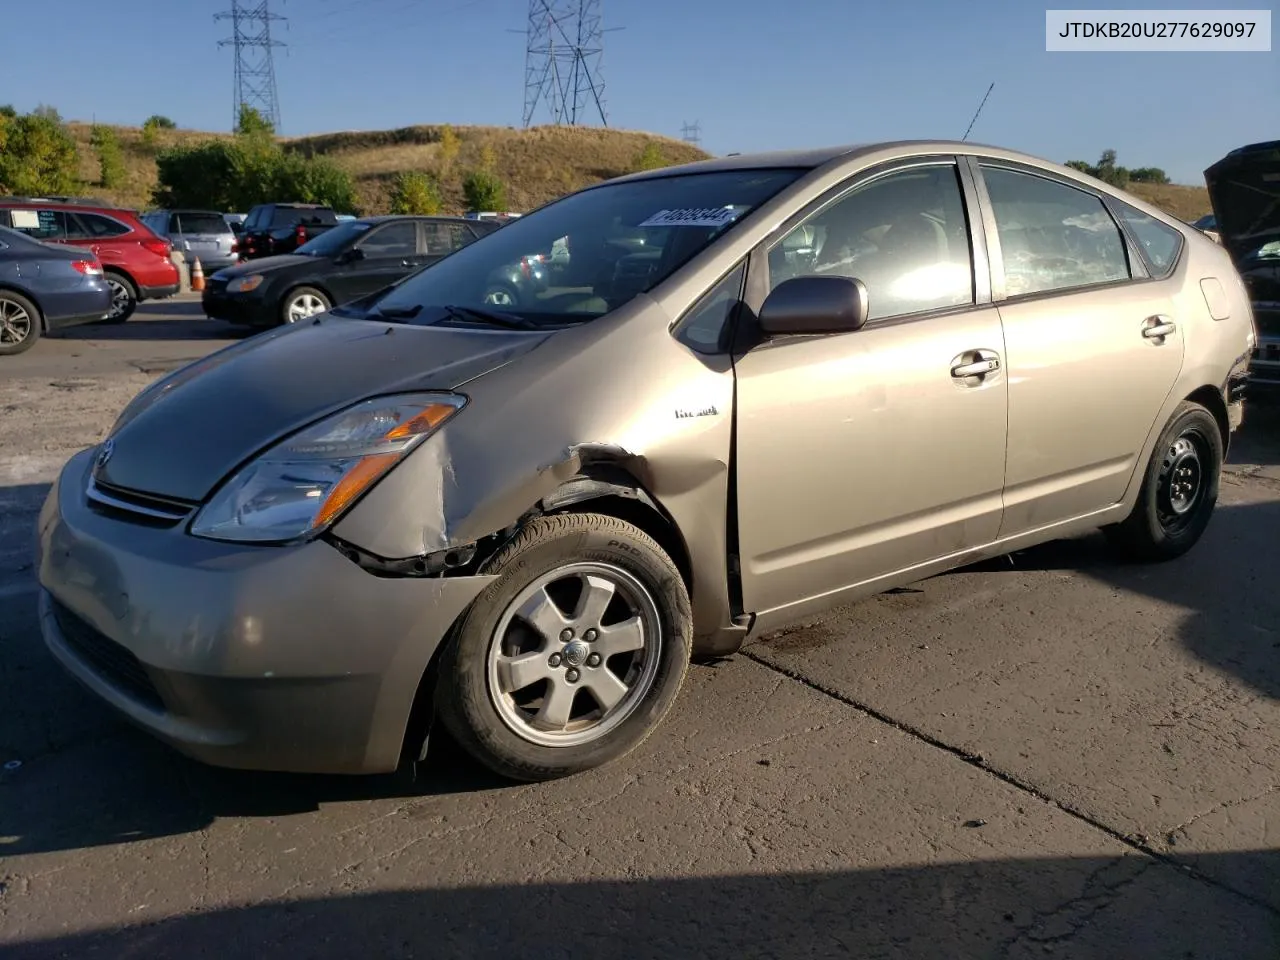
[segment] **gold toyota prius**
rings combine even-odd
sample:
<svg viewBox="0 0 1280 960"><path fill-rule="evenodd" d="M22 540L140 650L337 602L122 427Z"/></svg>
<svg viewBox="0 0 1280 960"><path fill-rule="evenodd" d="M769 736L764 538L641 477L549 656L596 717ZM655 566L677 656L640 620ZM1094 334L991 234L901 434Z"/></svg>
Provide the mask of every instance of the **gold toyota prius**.
<svg viewBox="0 0 1280 960"><path fill-rule="evenodd" d="M974 561L1099 526L1126 555L1153 562L1181 556L1203 535L1216 503L1222 459L1241 414L1255 332L1248 295L1226 252L1195 229L1083 173L1008 150L960 142L902 142L719 159L619 178L560 198L367 298L236 344L157 381L128 404L102 443L71 458L50 493L38 525L41 630L54 657L96 695L175 748L211 763L245 768L358 773L391 771L419 760L435 719L484 764L513 779L549 779L593 767L626 754L657 727L676 697L691 658L732 654L745 640L836 605ZM498 301L491 295L493 275L536 259L547 276Z"/></svg>

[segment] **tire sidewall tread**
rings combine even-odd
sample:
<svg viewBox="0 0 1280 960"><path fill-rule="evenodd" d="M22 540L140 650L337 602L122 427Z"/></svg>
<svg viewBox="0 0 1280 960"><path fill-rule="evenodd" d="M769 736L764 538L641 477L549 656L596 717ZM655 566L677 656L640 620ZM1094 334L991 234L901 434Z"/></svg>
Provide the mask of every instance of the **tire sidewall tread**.
<svg viewBox="0 0 1280 960"><path fill-rule="evenodd" d="M487 562L481 572L499 577L474 600L447 640L438 675L436 695L441 721L464 749L497 773L516 780L539 781L570 775L614 761L639 746L666 715L677 695L688 667L692 645L690 601L680 572L653 539L632 525L606 515L579 513L539 517L529 521L506 546ZM530 581L560 565L592 561L616 565L641 580L652 593L663 628L661 660L652 686L636 709L618 726L597 741L573 747L548 747L528 742L506 727L490 701L488 689L488 648L503 612Z"/></svg>
<svg viewBox="0 0 1280 960"><path fill-rule="evenodd" d="M41 337L43 332L42 327L43 322L42 315L38 307L27 297L12 290L4 289L0 291L0 299L5 299L18 304L27 312L32 321L32 325L29 333L23 340L15 344L0 344L0 356L15 356L30 350Z"/></svg>

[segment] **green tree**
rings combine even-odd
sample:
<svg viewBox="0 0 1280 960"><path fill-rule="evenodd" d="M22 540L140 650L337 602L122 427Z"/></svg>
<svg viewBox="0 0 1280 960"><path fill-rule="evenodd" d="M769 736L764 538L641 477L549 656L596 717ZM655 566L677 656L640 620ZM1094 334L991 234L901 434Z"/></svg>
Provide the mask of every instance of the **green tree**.
<svg viewBox="0 0 1280 960"><path fill-rule="evenodd" d="M113 189L122 185L125 178L125 166L123 154L118 137L112 128L99 124L94 124L91 128L90 142L97 152L99 157L100 185L105 188Z"/></svg>
<svg viewBox="0 0 1280 960"><path fill-rule="evenodd" d="M241 103L235 132L243 136L254 137L274 137L274 126L260 111L246 103Z"/></svg>
<svg viewBox="0 0 1280 960"><path fill-rule="evenodd" d="M32 113L4 121L5 148L0 154L0 187L16 194L65 194L74 190L77 178L78 154L75 142L64 126L47 115Z"/></svg>
<svg viewBox="0 0 1280 960"><path fill-rule="evenodd" d="M440 188L436 179L425 173L417 172L402 172L397 177L391 197L391 212L395 214L434 215L440 213L443 203Z"/></svg>
<svg viewBox="0 0 1280 960"><path fill-rule="evenodd" d="M17 112L12 104L0 105L0 118L13 119L17 117Z"/></svg>
<svg viewBox="0 0 1280 960"><path fill-rule="evenodd" d="M169 130L176 129L176 123L167 116L157 114L149 117L143 124L144 128L150 126L156 129L164 129Z"/></svg>
<svg viewBox="0 0 1280 960"><path fill-rule="evenodd" d="M485 143L480 152L480 158L479 169L492 174L496 172L496 154L491 144Z"/></svg>
<svg viewBox="0 0 1280 960"><path fill-rule="evenodd" d="M636 156L633 162L633 168L635 172L657 169L668 165L658 144L650 140Z"/></svg>
<svg viewBox="0 0 1280 960"><path fill-rule="evenodd" d="M441 129L439 143L439 156L441 169L446 172L450 170L457 159L461 147L460 139L451 126L446 124Z"/></svg>
<svg viewBox="0 0 1280 960"><path fill-rule="evenodd" d="M1129 170L1130 182L1136 182L1158 184L1166 184L1170 183L1170 179L1164 170L1160 168L1150 167L1144 167Z"/></svg>
<svg viewBox="0 0 1280 960"><path fill-rule="evenodd" d="M467 173L462 182L464 195L469 209L473 211L504 211L507 205L505 184L491 170L477 169Z"/></svg>

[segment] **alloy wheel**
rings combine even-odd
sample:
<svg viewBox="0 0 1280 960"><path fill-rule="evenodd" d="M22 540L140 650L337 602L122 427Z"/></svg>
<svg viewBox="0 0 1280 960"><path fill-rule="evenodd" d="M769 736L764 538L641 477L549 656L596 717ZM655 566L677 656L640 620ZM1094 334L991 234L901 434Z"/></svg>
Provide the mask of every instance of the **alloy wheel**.
<svg viewBox="0 0 1280 960"><path fill-rule="evenodd" d="M31 335L33 327L33 320L27 310L18 303L8 300L0 299L0 344L11 345L22 343Z"/></svg>
<svg viewBox="0 0 1280 960"><path fill-rule="evenodd" d="M290 300L286 312L287 323L295 323L321 313L328 309L327 304L317 296L313 294L304 294Z"/></svg>
<svg viewBox="0 0 1280 960"><path fill-rule="evenodd" d="M536 579L513 600L499 621L489 648L487 663L489 696L502 722L525 741L545 746L577 746L598 740L622 723L643 700L657 677L662 639L658 606L648 589L633 575L612 564L595 562L564 565Z"/></svg>
<svg viewBox="0 0 1280 960"><path fill-rule="evenodd" d="M127 310L132 297L132 292L125 282L114 277L108 277L107 282L111 295L111 305L108 317L115 318L124 314Z"/></svg>

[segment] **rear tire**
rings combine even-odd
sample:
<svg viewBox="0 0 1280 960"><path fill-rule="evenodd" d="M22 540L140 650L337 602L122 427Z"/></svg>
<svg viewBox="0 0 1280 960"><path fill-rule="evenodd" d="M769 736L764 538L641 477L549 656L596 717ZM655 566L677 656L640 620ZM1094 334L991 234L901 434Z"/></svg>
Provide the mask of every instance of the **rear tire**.
<svg viewBox="0 0 1280 960"><path fill-rule="evenodd" d="M0 356L13 356L29 350L41 336L42 330L41 316L37 307L28 299L10 290L0 289Z"/></svg>
<svg viewBox="0 0 1280 960"><path fill-rule="evenodd" d="M1184 555L1200 539L1208 525L1217 501L1223 456L1223 440L1218 422L1208 410L1196 403L1182 402L1162 433L1152 453L1138 498L1130 515L1120 523L1104 530L1114 548L1125 558L1145 562L1161 562Z"/></svg>
<svg viewBox="0 0 1280 960"><path fill-rule="evenodd" d="M97 322L104 324L118 324L126 322L136 310L139 300L139 294L131 279L120 273L106 270L105 277L112 294L111 311L108 316Z"/></svg>
<svg viewBox="0 0 1280 960"><path fill-rule="evenodd" d="M484 765L507 778L525 781L551 780L600 766L632 751L656 728L673 704L687 670L691 648L691 609L685 585L675 565L652 538L630 524L605 515L571 514L532 519L510 544L485 564L482 572L498 577L463 614L441 657L436 690L439 718L460 746Z"/></svg>

